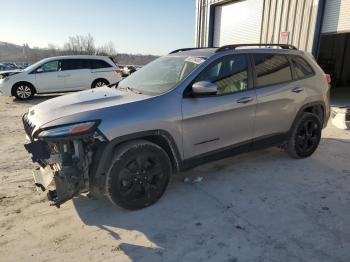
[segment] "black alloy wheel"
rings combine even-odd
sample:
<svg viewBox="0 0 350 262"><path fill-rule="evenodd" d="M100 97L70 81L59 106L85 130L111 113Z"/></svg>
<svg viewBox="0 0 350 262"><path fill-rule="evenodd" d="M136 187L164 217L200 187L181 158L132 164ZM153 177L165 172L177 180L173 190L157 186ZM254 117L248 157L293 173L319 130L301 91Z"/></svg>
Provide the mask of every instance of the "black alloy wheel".
<svg viewBox="0 0 350 262"><path fill-rule="evenodd" d="M171 163L167 155L161 147L146 141L140 141L137 143L126 144L116 155L107 177L107 194L112 202L117 205L127 209L139 209L153 204L162 196L168 184L171 172Z"/></svg>
<svg viewBox="0 0 350 262"><path fill-rule="evenodd" d="M304 113L298 122L287 145L287 150L290 155L295 158L303 158L308 157L314 153L318 146L321 138L322 124L318 116L314 114L310 113Z"/></svg>

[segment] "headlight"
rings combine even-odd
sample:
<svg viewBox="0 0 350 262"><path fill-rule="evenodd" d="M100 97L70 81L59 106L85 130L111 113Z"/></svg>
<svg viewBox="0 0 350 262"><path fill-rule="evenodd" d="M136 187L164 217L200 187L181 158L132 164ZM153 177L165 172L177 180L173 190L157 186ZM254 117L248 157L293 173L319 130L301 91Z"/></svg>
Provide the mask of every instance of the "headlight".
<svg viewBox="0 0 350 262"><path fill-rule="evenodd" d="M53 138L65 136L83 135L91 132L95 130L100 121L87 121L89 122L84 122L67 125L50 128L42 130L38 135L39 138Z"/></svg>
<svg viewBox="0 0 350 262"><path fill-rule="evenodd" d="M1 80L5 81L9 79L9 76L5 75L0 75L0 80Z"/></svg>

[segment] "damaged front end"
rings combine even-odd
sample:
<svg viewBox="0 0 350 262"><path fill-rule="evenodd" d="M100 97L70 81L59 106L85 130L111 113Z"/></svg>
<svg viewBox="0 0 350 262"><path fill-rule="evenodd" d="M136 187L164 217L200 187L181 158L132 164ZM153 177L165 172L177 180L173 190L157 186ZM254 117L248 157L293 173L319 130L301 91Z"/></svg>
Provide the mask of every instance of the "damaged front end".
<svg viewBox="0 0 350 262"><path fill-rule="evenodd" d="M48 198L55 206L60 207L60 205L79 193L88 192L92 181L90 172L94 154L97 150L107 139L99 132L97 128L99 121L91 121L66 125L45 129L38 129L33 132L35 127L29 120L26 113L23 117L23 122L26 133L29 139L28 143L24 145L25 149L32 155L32 160L40 165L33 173L35 185L43 191L48 190Z"/></svg>

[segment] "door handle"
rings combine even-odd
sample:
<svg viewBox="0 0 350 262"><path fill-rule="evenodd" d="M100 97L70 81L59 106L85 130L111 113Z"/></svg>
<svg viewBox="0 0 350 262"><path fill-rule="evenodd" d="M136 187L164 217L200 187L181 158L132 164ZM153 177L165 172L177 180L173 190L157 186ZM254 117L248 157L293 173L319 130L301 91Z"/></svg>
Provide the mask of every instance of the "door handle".
<svg viewBox="0 0 350 262"><path fill-rule="evenodd" d="M251 97L243 97L239 99L235 102L239 103L243 103L244 104L252 101L254 99Z"/></svg>
<svg viewBox="0 0 350 262"><path fill-rule="evenodd" d="M62 78L66 77L70 77L70 75L68 74L64 75L58 75L58 77Z"/></svg>
<svg viewBox="0 0 350 262"><path fill-rule="evenodd" d="M304 89L300 87L296 87L292 89L292 92L297 93L299 93L303 91Z"/></svg>

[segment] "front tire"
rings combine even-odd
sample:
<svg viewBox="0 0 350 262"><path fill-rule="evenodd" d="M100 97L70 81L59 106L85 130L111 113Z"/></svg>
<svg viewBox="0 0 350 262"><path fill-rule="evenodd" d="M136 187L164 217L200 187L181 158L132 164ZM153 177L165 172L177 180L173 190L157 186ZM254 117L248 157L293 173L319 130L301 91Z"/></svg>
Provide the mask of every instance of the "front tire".
<svg viewBox="0 0 350 262"><path fill-rule="evenodd" d="M16 98L20 100L27 100L33 98L35 92L33 86L29 85L31 84L23 83L17 83L13 88L13 93Z"/></svg>
<svg viewBox="0 0 350 262"><path fill-rule="evenodd" d="M160 146L147 141L139 140L126 143L120 146L115 153L109 169L107 173L106 184L106 194L112 203L126 209L133 210L140 209L151 205L158 201L165 191L169 181L172 170L171 162L166 152Z"/></svg>
<svg viewBox="0 0 350 262"><path fill-rule="evenodd" d="M300 118L297 122L287 143L286 150L290 156L297 159L309 157L314 153L318 146L321 138L322 124L318 116L312 113L305 112Z"/></svg>

